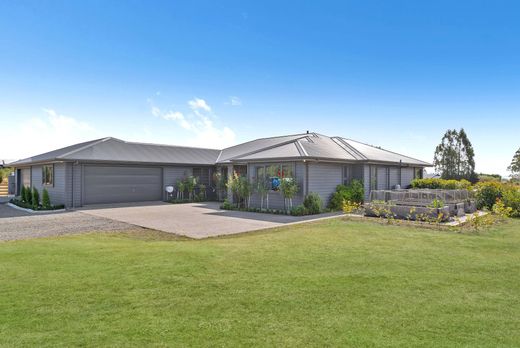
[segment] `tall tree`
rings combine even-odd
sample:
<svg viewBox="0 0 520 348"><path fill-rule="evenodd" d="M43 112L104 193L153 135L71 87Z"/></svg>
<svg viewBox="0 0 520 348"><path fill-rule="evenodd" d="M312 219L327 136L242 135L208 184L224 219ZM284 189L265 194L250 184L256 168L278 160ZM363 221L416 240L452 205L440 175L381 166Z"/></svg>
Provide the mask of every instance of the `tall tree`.
<svg viewBox="0 0 520 348"><path fill-rule="evenodd" d="M434 156L434 163L436 171L440 172L443 179L465 179L474 182L478 179L475 170L474 150L471 143L466 133L462 127L460 131L454 130L447 130L442 139L440 144L436 148Z"/></svg>
<svg viewBox="0 0 520 348"><path fill-rule="evenodd" d="M519 175L520 173L520 147L515 153L513 157L512 161L509 167L508 168L509 171L511 171L512 176Z"/></svg>

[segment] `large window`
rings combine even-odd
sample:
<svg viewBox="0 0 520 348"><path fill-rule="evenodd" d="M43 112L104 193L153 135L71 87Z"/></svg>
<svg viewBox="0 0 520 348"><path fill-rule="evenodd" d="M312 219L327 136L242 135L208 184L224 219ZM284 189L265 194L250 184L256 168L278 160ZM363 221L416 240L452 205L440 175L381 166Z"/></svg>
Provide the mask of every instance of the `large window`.
<svg viewBox="0 0 520 348"><path fill-rule="evenodd" d="M43 185L52 186L54 181L54 165L44 165L42 168L42 183Z"/></svg>
<svg viewBox="0 0 520 348"><path fill-rule="evenodd" d="M271 190L275 191L279 190L280 180L284 178L295 178L294 168L294 164L291 163L287 164L273 164L259 165L255 166L254 176L253 180L265 180L270 186Z"/></svg>

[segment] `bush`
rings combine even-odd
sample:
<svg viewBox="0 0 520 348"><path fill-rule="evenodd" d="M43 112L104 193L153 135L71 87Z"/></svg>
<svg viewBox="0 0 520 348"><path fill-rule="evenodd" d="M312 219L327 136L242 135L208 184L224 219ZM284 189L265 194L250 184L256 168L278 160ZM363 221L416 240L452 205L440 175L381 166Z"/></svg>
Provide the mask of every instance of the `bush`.
<svg viewBox="0 0 520 348"><path fill-rule="evenodd" d="M293 207L290 211L290 215L295 216L302 216L307 215L310 213L308 209L304 206L303 205L299 205L295 207Z"/></svg>
<svg viewBox="0 0 520 348"><path fill-rule="evenodd" d="M26 190L25 186L23 186L21 187L20 196L20 200L23 202L25 202L26 194Z"/></svg>
<svg viewBox="0 0 520 348"><path fill-rule="evenodd" d="M512 209L510 215L512 217L520 217L520 191L514 187L512 185L502 192L502 198L503 204L507 207Z"/></svg>
<svg viewBox="0 0 520 348"><path fill-rule="evenodd" d="M360 203L348 201L345 201L342 208L344 213L349 214L354 213L358 213L362 211L362 204Z"/></svg>
<svg viewBox="0 0 520 348"><path fill-rule="evenodd" d="M310 192L305 198L303 202L303 206L305 207L308 212L308 214L318 214L320 213L322 208L323 202L320 196L316 193Z"/></svg>
<svg viewBox="0 0 520 348"><path fill-rule="evenodd" d="M345 201L348 201L358 203L362 203L364 199L364 188L362 183L358 180L354 180L348 185L339 185L336 187L336 191L331 197L329 201L328 207L332 210L338 211L343 209L343 205Z"/></svg>
<svg viewBox="0 0 520 348"><path fill-rule="evenodd" d="M228 210L233 210L235 208L226 198L223 203L220 207L221 209Z"/></svg>
<svg viewBox="0 0 520 348"><path fill-rule="evenodd" d="M50 200L49 194L47 189L44 188L42 192L42 208L46 210L51 209L52 207Z"/></svg>
<svg viewBox="0 0 520 348"><path fill-rule="evenodd" d="M23 201L29 205L32 205L32 193L30 188L28 187L26 187L25 190L25 195L23 199Z"/></svg>
<svg viewBox="0 0 520 348"><path fill-rule="evenodd" d="M457 189L471 189L471 182L464 179L460 180L448 180L436 178L427 178L425 179L414 179L411 183L411 187L417 189L452 189L450 190Z"/></svg>
<svg viewBox="0 0 520 348"><path fill-rule="evenodd" d="M479 183L477 186L476 200L478 209L484 209L482 208L492 209L493 205L495 204L497 200L502 198L503 186L500 182L485 182L483 183Z"/></svg>
<svg viewBox="0 0 520 348"><path fill-rule="evenodd" d="M32 203L34 210L37 210L39 206L40 201L39 198L39 193L37 189L33 187L32 192Z"/></svg>

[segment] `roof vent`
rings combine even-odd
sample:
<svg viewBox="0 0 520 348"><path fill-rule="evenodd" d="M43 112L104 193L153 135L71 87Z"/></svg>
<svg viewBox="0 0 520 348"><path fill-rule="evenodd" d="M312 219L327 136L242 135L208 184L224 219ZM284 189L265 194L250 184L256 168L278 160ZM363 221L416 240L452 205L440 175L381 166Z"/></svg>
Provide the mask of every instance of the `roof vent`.
<svg viewBox="0 0 520 348"><path fill-rule="evenodd" d="M308 131L307 129L306 134L309 134L309 130Z"/></svg>

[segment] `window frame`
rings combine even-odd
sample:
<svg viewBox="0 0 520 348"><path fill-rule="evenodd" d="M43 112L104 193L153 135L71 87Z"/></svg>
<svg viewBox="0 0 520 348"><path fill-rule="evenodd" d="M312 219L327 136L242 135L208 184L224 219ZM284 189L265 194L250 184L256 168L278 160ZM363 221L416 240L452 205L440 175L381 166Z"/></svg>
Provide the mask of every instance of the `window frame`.
<svg viewBox="0 0 520 348"><path fill-rule="evenodd" d="M263 176L266 181L272 176L268 174L267 168L272 166L276 167L277 174L283 174L283 167L289 167L293 175L289 176L295 180L296 180L296 166L294 162L270 162L262 164L258 163L252 165L254 169L253 174L254 176L252 177L253 181L259 180L257 174L259 168L263 168ZM274 176L281 178L287 176L278 175ZM269 192L280 192L271 189L269 189Z"/></svg>
<svg viewBox="0 0 520 348"><path fill-rule="evenodd" d="M55 168L54 164L48 164L42 166L42 186L50 187L54 187L54 178ZM49 174L50 172L50 180L46 180L49 179L49 178L47 174L47 170Z"/></svg>

